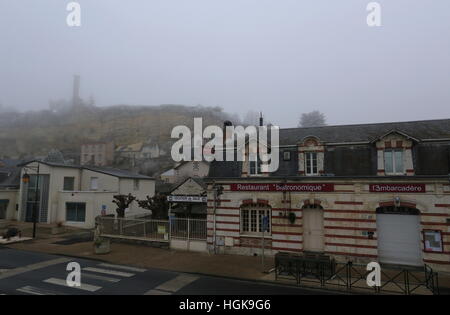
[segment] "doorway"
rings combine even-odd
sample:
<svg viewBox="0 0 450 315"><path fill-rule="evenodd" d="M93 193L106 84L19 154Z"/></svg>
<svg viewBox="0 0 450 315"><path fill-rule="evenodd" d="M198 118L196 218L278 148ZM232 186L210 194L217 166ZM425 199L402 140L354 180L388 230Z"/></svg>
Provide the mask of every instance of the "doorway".
<svg viewBox="0 0 450 315"><path fill-rule="evenodd" d="M316 205L311 205L303 207L303 237L304 251L319 252L324 252L324 235L323 212L323 207Z"/></svg>

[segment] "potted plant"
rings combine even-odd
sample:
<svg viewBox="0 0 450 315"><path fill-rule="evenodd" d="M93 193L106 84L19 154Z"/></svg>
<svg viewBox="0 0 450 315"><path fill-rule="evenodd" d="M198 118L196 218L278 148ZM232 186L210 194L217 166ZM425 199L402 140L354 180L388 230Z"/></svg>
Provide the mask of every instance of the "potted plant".
<svg viewBox="0 0 450 315"><path fill-rule="evenodd" d="M96 237L94 241L94 250L95 254L106 254L110 252L110 239L101 237Z"/></svg>
<svg viewBox="0 0 450 315"><path fill-rule="evenodd" d="M64 227L63 222L59 221L61 222L57 222L56 226L53 226L51 229L51 233L52 235L61 234L65 232L65 225Z"/></svg>

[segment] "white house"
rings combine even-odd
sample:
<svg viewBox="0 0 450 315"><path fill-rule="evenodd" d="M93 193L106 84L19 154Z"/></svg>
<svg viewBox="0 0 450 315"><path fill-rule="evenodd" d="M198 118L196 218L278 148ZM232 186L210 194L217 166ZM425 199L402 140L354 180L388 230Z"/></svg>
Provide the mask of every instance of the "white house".
<svg viewBox="0 0 450 315"><path fill-rule="evenodd" d="M18 199L18 207L17 220L24 221L31 221L37 193L38 198L38 222L49 223L63 222L64 225L85 228L92 228L95 224L95 217L102 214L116 214L116 206L113 202L113 196L119 194L126 195L130 193L138 199L143 199L147 196L153 196L155 192L155 180L150 177L112 168L70 165L38 161L32 161L22 165L22 178L29 177L28 183L21 181ZM126 216L148 213L148 210L139 208L137 202L133 202L126 212Z"/></svg>

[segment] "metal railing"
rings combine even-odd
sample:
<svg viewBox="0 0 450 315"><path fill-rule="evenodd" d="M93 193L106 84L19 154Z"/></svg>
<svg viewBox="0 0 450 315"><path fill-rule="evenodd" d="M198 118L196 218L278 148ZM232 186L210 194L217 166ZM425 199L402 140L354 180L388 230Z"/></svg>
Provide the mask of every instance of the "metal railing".
<svg viewBox="0 0 450 315"><path fill-rule="evenodd" d="M169 241L169 222L165 220L155 220L141 219L123 218L101 217L97 219L100 226L100 235L108 236L142 238L160 241Z"/></svg>
<svg viewBox="0 0 450 315"><path fill-rule="evenodd" d="M201 219L175 218L168 220L140 219L132 218L97 217L97 224L99 225L100 235L106 236L142 238L147 239L161 241L170 241L170 239L197 240L206 241L207 229L207 221Z"/></svg>
<svg viewBox="0 0 450 315"><path fill-rule="evenodd" d="M171 234L171 238L183 239L188 240L206 240L207 234L207 220L200 219L180 218L174 218L170 220Z"/></svg>
<svg viewBox="0 0 450 315"><path fill-rule="evenodd" d="M371 291L373 293L402 294L410 295L411 294L439 294L438 274L427 265L422 268L387 268L382 265L381 272L381 287L369 287L367 284L367 277L371 271L366 271L366 265L349 262L344 263L336 262L328 256L320 256L314 257L306 255L299 255L287 253L278 253L275 257L275 280L282 279L294 280L297 285L312 285L331 288L343 288L347 290Z"/></svg>

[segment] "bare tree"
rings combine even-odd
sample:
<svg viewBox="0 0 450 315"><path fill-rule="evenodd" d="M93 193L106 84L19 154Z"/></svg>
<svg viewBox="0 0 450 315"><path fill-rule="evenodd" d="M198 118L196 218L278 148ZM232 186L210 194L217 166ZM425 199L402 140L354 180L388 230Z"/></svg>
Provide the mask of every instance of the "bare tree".
<svg viewBox="0 0 450 315"><path fill-rule="evenodd" d="M300 118L300 120L298 126L301 127L312 127L325 126L326 124L326 120L325 115L317 110L307 113L303 113Z"/></svg>
<svg viewBox="0 0 450 315"><path fill-rule="evenodd" d="M112 202L116 204L117 206L116 210L118 219L119 218L124 218L125 214L125 211L134 200L136 200L136 197L132 196L131 193L127 195L113 195L114 199Z"/></svg>
<svg viewBox="0 0 450 315"><path fill-rule="evenodd" d="M168 215L168 210L169 206L166 195L158 193L155 196L151 197L147 196L145 200L138 200L138 203L140 207L152 211L152 219L167 219Z"/></svg>

